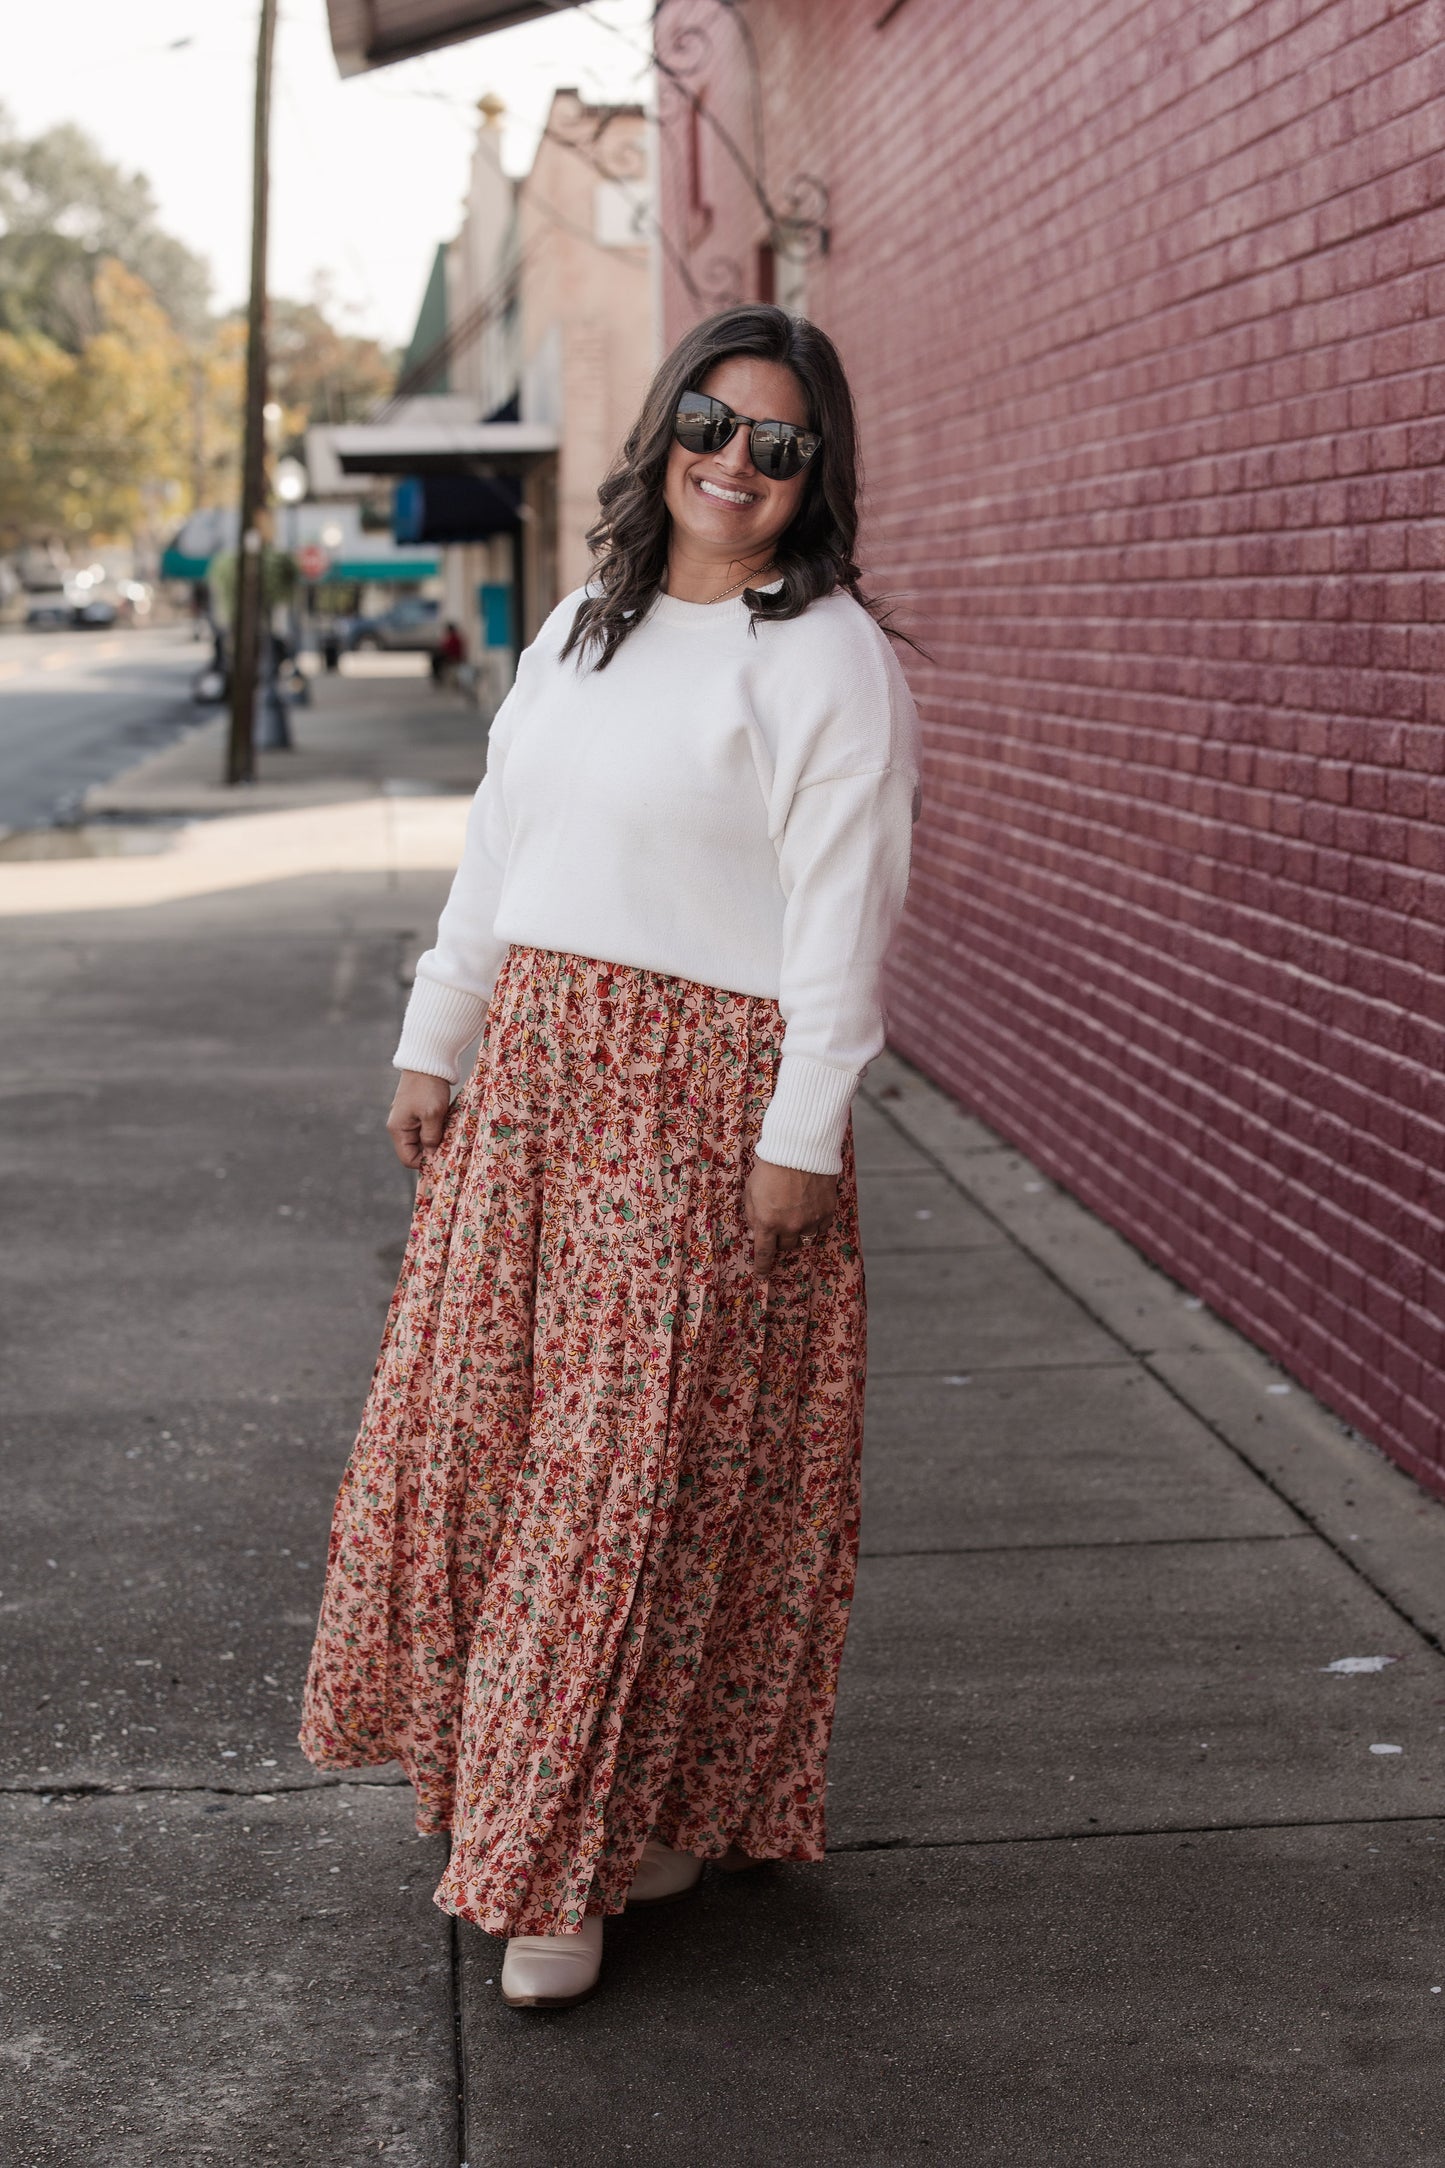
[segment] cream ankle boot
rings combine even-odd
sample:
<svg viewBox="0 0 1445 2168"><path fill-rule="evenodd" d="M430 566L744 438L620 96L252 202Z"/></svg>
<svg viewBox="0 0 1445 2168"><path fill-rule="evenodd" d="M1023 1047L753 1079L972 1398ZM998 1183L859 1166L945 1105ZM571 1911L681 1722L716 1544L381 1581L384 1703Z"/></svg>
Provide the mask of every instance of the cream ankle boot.
<svg viewBox="0 0 1445 2168"><path fill-rule="evenodd" d="M578 2003L594 1990L599 1977L603 1945L603 1917L599 1914L586 1914L580 1933L513 1937L508 1940L501 1977L503 2000L512 2007L561 2008Z"/></svg>
<svg viewBox="0 0 1445 2168"><path fill-rule="evenodd" d="M656 1903L688 1893L698 1884L704 1864L700 1856L670 1849L650 1836L645 1843L638 1867L628 1892L627 1905Z"/></svg>

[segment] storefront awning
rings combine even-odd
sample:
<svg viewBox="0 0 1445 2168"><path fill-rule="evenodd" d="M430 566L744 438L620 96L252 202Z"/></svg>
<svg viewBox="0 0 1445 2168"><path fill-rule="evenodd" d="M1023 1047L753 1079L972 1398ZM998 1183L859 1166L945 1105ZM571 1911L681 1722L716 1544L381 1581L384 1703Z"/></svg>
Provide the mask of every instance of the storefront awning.
<svg viewBox="0 0 1445 2168"><path fill-rule="evenodd" d="M172 544L163 551L158 570L158 577L163 580L175 580L198 582L206 578L210 562L209 556L189 555Z"/></svg>
<svg viewBox="0 0 1445 2168"><path fill-rule="evenodd" d="M399 551L388 555L342 555L330 564L325 574L326 582L413 584L437 577L442 567L439 554Z"/></svg>
<svg viewBox="0 0 1445 2168"><path fill-rule="evenodd" d="M331 42L340 73L347 76L434 51L441 47L559 11L549 0L327 0Z"/></svg>
<svg viewBox="0 0 1445 2168"><path fill-rule="evenodd" d="M400 476L446 474L522 475L558 450L558 432L550 426L521 422L404 421L325 426L308 432L308 464L315 478L318 458L330 457L343 476Z"/></svg>

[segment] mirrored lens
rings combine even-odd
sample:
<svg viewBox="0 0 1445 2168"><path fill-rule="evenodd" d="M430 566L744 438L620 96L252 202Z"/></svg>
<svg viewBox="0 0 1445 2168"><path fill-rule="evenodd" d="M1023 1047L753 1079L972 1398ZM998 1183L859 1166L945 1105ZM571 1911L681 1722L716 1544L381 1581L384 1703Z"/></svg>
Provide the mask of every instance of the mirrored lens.
<svg viewBox="0 0 1445 2168"><path fill-rule="evenodd" d="M797 447L797 432L776 421L760 421L752 433L752 464L772 481L784 481L796 473L804 463Z"/></svg>
<svg viewBox="0 0 1445 2168"><path fill-rule="evenodd" d="M799 473L821 444L820 435L789 423L763 420L752 424L749 431L750 456L758 471L773 479L788 479ZM674 435L684 448L694 453L714 453L728 442L742 419L723 403L699 392L683 393L674 418Z"/></svg>
<svg viewBox="0 0 1445 2168"><path fill-rule="evenodd" d="M788 425L774 422L758 422L751 432L751 449L753 461L758 470L774 480L790 478L799 472L809 451L817 443L815 438Z"/></svg>
<svg viewBox="0 0 1445 2168"><path fill-rule="evenodd" d="M683 447L693 452L710 453L721 448L732 434L737 423L729 410L705 394L683 394L674 419L674 434Z"/></svg>

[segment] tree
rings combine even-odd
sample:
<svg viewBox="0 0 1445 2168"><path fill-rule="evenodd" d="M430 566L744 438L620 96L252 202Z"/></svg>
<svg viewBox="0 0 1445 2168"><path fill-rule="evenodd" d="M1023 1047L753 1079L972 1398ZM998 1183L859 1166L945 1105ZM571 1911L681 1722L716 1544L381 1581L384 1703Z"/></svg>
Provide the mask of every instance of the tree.
<svg viewBox="0 0 1445 2168"><path fill-rule="evenodd" d="M239 471L245 372L245 317L233 314L217 321L205 346L193 354L188 439L188 509L235 502L239 494Z"/></svg>
<svg viewBox="0 0 1445 2168"><path fill-rule="evenodd" d="M102 259L93 277L97 329L74 354L38 331L0 332L0 525L19 542L66 536L97 541L123 535L151 541L184 501L193 367L190 351L144 281L114 259Z"/></svg>
<svg viewBox="0 0 1445 2168"><path fill-rule="evenodd" d="M284 450L302 451L305 428L312 423L339 423L364 418L374 405L391 394L396 376L396 356L374 340L339 330L327 316L331 296L323 289L307 303L277 298L270 305L271 396L283 409Z"/></svg>
<svg viewBox="0 0 1445 2168"><path fill-rule="evenodd" d="M18 331L0 330L0 531L10 543L48 540L68 530L63 448L71 430L77 361L59 345L34 329Z"/></svg>
<svg viewBox="0 0 1445 2168"><path fill-rule="evenodd" d="M209 317L207 265L159 227L149 183L109 161L88 135L67 124L25 141L0 107L0 541L96 542L126 538L152 544L189 509L232 501L237 494L244 370L245 316ZM393 388L396 359L375 341L338 329L330 291L320 283L311 301L272 302L272 395L283 409L280 449L301 449L309 422L360 418Z"/></svg>
<svg viewBox="0 0 1445 2168"><path fill-rule="evenodd" d="M0 107L0 325L15 333L36 329L74 353L100 328L94 300L94 275L102 261L113 258L144 281L179 333L202 339L208 328L209 271L204 261L157 225L155 199L145 178L114 165L82 130L67 123L26 141Z"/></svg>
<svg viewBox="0 0 1445 2168"><path fill-rule="evenodd" d="M262 575L261 596L263 612L271 612L294 596L299 584L299 573L295 558L290 553L271 546L264 546L262 552ZM213 612L228 632L234 620L238 560L235 550L223 550L211 559L207 575Z"/></svg>

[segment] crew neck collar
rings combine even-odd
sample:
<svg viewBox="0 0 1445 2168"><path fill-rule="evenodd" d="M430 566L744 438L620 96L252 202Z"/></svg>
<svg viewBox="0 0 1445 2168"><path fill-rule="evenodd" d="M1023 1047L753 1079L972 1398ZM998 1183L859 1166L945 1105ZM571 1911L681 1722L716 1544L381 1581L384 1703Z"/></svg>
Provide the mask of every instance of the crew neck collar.
<svg viewBox="0 0 1445 2168"><path fill-rule="evenodd" d="M692 603L660 591L648 614L656 621L684 626L694 630L725 629L747 621L752 614L742 593L720 602ZM784 583L780 577L759 586L755 591L765 593L778 591Z"/></svg>

